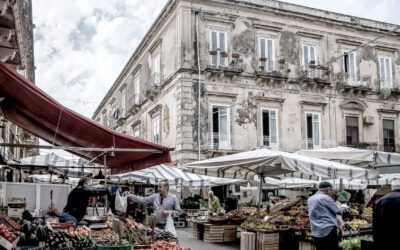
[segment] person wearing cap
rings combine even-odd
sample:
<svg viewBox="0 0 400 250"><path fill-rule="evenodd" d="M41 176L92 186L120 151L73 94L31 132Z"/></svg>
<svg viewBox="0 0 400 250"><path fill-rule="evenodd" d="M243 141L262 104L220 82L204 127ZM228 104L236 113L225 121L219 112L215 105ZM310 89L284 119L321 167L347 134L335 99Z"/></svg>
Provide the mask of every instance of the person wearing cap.
<svg viewBox="0 0 400 250"><path fill-rule="evenodd" d="M338 229L338 223L336 215L342 215L342 210L337 206L332 198L333 192L332 184L326 181L322 181L319 185L319 191L309 198L307 202L308 204L308 210L311 227L312 235L313 235L316 247L317 250L335 250L339 249L338 242L339 244Z"/></svg>
<svg viewBox="0 0 400 250"><path fill-rule="evenodd" d="M376 249L398 249L394 246L398 245L397 237L399 236L400 214L400 179L394 179L391 184L392 188L392 192L384 196L376 202L373 212L373 233L374 241Z"/></svg>

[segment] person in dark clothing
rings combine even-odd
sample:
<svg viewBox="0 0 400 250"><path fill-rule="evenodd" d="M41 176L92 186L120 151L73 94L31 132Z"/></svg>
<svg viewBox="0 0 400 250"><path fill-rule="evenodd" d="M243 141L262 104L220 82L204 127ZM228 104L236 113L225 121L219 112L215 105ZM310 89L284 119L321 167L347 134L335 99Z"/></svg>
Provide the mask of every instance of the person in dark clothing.
<svg viewBox="0 0 400 250"><path fill-rule="evenodd" d="M399 236L398 227L400 224L400 180L396 179L392 181L392 192L391 192L380 199L378 201L375 205L373 212L373 231L374 241L376 249L394 249L395 246L398 245L397 237Z"/></svg>
<svg viewBox="0 0 400 250"><path fill-rule="evenodd" d="M238 205L238 199L236 195L235 196L231 190L229 190L228 193L228 197L226 199L225 204L225 208L226 212L229 212L234 210L237 209Z"/></svg>
<svg viewBox="0 0 400 250"><path fill-rule="evenodd" d="M86 187L89 178L83 178L79 180L78 185L70 193L67 200L67 204L63 210L63 212L60 216L60 222L70 221L74 221L75 223L79 223L83 218L86 214L89 202L89 198L99 196L105 195L109 195L109 191L105 188L99 189L93 189Z"/></svg>
<svg viewBox="0 0 400 250"><path fill-rule="evenodd" d="M112 184L109 188L109 193L110 193L108 201L109 201L109 208L110 208L112 213L115 214L116 214L115 204L116 194L118 190L119 192L119 185L115 184Z"/></svg>

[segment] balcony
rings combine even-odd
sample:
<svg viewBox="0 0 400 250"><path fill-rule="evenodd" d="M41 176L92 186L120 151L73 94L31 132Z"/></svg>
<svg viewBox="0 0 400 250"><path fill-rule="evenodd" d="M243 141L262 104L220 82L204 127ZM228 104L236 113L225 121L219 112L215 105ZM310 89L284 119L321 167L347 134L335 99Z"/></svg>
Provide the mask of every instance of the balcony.
<svg viewBox="0 0 400 250"><path fill-rule="evenodd" d="M131 107L128 112L133 115L140 111L141 107L141 105L140 94L133 94L132 99L133 99L133 103Z"/></svg>
<svg viewBox="0 0 400 250"><path fill-rule="evenodd" d="M149 81L149 89L146 91L145 96L152 101L154 100L157 95L161 92L162 77L161 73L153 73Z"/></svg>
<svg viewBox="0 0 400 250"><path fill-rule="evenodd" d="M328 87L331 83L331 79L330 78L331 72L329 68L329 67L322 65L316 65L312 63L307 66L301 66L297 68L298 79L302 85L303 87L310 86L324 88Z"/></svg>
<svg viewBox="0 0 400 250"><path fill-rule="evenodd" d="M258 67L256 71L256 80L259 84L264 82L269 83L276 83L280 84L287 81L290 70L284 59L281 59L277 61L273 61L269 60L266 58L259 58Z"/></svg>
<svg viewBox="0 0 400 250"><path fill-rule="evenodd" d="M372 90L371 87L371 78L368 76L362 76L358 74L340 73L336 75L336 79L337 87L341 92L345 92L365 94L370 91Z"/></svg>
<svg viewBox="0 0 400 250"><path fill-rule="evenodd" d="M380 79L378 80L380 96L384 99L386 99L390 97L391 96L399 96L400 94L400 90L396 83L396 80L392 79Z"/></svg>

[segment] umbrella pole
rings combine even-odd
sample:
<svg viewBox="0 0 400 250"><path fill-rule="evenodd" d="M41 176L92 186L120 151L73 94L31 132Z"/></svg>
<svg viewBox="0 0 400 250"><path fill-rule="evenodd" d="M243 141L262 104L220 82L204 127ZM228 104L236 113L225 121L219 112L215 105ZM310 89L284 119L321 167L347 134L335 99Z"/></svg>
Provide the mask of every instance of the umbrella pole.
<svg viewBox="0 0 400 250"><path fill-rule="evenodd" d="M338 184L340 184L339 189L341 191L343 191L343 179L340 179L340 183Z"/></svg>
<svg viewBox="0 0 400 250"><path fill-rule="evenodd" d="M107 153L105 153L104 156L104 165L105 177L104 182L105 180L104 184L107 189L107 174L106 159ZM109 207L107 195L105 197L105 204L107 213L108 213Z"/></svg>
<svg viewBox="0 0 400 250"><path fill-rule="evenodd" d="M259 195L258 208L257 210L259 216L260 214L260 212L262 200L262 191L263 181L264 175L260 174L259 177L260 178L259 185Z"/></svg>

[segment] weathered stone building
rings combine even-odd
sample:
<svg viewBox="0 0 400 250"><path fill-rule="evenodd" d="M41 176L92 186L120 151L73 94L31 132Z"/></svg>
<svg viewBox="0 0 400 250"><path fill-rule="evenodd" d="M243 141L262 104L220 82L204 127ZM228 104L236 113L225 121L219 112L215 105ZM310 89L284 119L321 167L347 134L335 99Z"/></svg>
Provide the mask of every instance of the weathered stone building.
<svg viewBox="0 0 400 250"><path fill-rule="evenodd" d="M174 0L168 2L93 115L93 119L115 130L174 148L173 158L177 162L188 161L265 146L286 151L343 145L373 147L386 150L396 150L400 137L399 103L400 91L400 29L395 25L296 5L272 0L214 0L204 1Z"/></svg>
<svg viewBox="0 0 400 250"><path fill-rule="evenodd" d="M31 0L0 0L0 59L17 72L32 82L34 82L35 78L33 42L32 4ZM2 116L0 116L0 142L11 143L38 144L37 138L9 122ZM4 161L36 154L38 154L38 149L27 149L15 147L0 147L2 160Z"/></svg>

